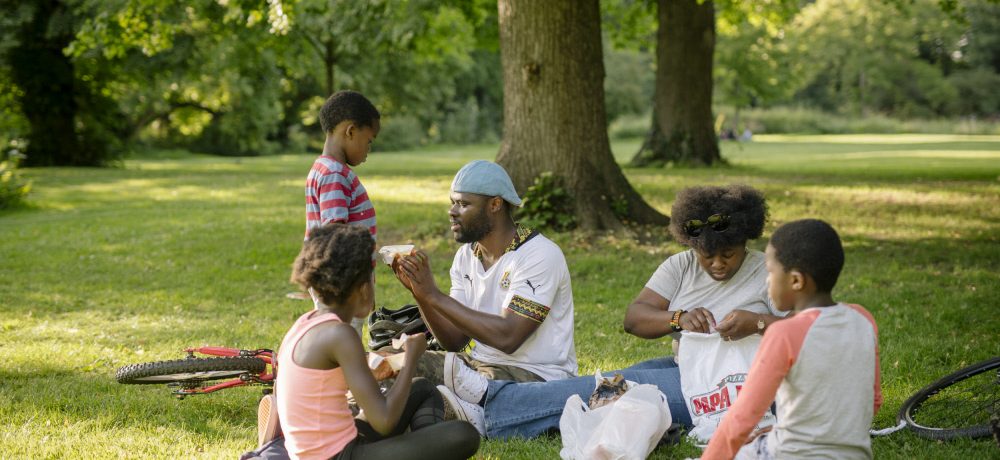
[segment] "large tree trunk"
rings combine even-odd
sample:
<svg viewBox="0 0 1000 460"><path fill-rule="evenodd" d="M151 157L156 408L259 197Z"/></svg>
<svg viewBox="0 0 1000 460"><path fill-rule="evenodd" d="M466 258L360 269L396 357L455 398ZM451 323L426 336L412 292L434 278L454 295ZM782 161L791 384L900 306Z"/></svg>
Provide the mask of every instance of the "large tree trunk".
<svg viewBox="0 0 1000 460"><path fill-rule="evenodd" d="M650 134L631 162L635 166L658 165L670 163L689 165L710 165L722 162L712 116L713 60L715 41L715 20L713 3L709 0L699 5L697 0L658 0L657 64L654 95L654 111Z"/></svg>
<svg viewBox="0 0 1000 460"><path fill-rule="evenodd" d="M510 173L518 191L523 193L541 173L551 171L573 198L577 221L584 229L620 229L626 224L666 224L668 218L649 206L630 185L612 156L606 128L603 81L604 73L598 0L498 0L498 13L504 88L504 134L497 160Z"/></svg>
<svg viewBox="0 0 1000 460"><path fill-rule="evenodd" d="M72 61L62 52L74 37L68 28L50 27L50 21L57 16L68 17L63 4L57 0L37 1L31 20L23 24L18 34L19 44L8 53L8 63L12 70L13 81L21 90L20 103L21 109L30 126L28 137L27 157L23 164L31 166L72 165L80 164L77 157L81 147L78 141L75 124L78 107L75 95L74 67Z"/></svg>

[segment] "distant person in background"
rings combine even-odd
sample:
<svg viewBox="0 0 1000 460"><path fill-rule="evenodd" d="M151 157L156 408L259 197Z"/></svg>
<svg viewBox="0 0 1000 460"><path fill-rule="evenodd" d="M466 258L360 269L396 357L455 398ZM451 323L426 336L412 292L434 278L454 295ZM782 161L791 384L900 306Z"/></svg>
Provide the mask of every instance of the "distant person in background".
<svg viewBox="0 0 1000 460"><path fill-rule="evenodd" d="M305 182L306 214L306 240L311 230L335 222L364 226L375 240L377 231L375 211L366 190L352 168L366 161L372 141L376 138L380 130L380 113L368 99L358 92L345 90L331 95L320 109L319 120L326 137L322 153L314 162ZM364 318L352 318L351 323L360 336L364 323ZM319 298L310 290L310 295L318 308Z"/></svg>
<svg viewBox="0 0 1000 460"><path fill-rule="evenodd" d="M741 135L739 139L740 141L745 142L750 142L752 139L752 133L750 129L746 128Z"/></svg>

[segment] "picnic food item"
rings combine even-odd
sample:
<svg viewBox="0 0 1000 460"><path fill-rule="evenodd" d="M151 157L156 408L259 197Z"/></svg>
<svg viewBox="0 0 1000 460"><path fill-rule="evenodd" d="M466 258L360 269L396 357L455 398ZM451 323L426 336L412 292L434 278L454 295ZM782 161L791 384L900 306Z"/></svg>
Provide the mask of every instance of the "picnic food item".
<svg viewBox="0 0 1000 460"><path fill-rule="evenodd" d="M403 366L405 359L404 353L374 352L369 352L368 357L368 363L371 370L376 381L381 381L385 379L395 377Z"/></svg>
<svg viewBox="0 0 1000 460"><path fill-rule="evenodd" d="M610 404L620 398L628 389L627 382L621 374L616 373L612 378L602 377L599 383L590 397L588 404L591 410Z"/></svg>
<svg viewBox="0 0 1000 460"><path fill-rule="evenodd" d="M402 255L409 255L414 248L414 245L410 244L404 245L389 245L381 247L378 251L385 264L391 265L397 254Z"/></svg>

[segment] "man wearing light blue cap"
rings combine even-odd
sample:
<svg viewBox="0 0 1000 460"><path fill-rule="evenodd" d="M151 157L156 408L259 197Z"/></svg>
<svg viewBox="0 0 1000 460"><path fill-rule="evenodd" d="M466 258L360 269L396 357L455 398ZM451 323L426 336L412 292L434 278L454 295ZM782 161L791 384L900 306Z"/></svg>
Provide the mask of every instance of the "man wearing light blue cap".
<svg viewBox="0 0 1000 460"><path fill-rule="evenodd" d="M456 241L463 244L456 254L450 271L451 289L446 296L435 284L427 256L422 250L401 258L396 265L398 278L414 294L425 322L448 353L426 353L417 374L443 385L438 388L458 418L467 420L484 433L482 402L485 398L487 379L526 381L554 380L576 376L577 368L573 335L574 311L569 271L562 252L556 244L539 233L514 222L511 212L522 203L506 171L496 163L476 159L459 170L451 185L449 214L451 229ZM471 339L477 343L469 354L457 353L465 348Z"/></svg>

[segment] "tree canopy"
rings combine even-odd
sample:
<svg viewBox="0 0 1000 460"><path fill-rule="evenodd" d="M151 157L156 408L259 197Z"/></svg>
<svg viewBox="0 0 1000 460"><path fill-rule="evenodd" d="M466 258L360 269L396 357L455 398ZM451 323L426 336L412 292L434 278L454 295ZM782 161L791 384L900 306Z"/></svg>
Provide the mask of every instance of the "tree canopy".
<svg viewBox="0 0 1000 460"><path fill-rule="evenodd" d="M350 88L369 94L386 116L385 130L375 148L397 148L432 142L497 142L504 116L496 0L371 0L221 0L206 2L135 0L0 0L6 14L0 20L0 141L28 143L26 165L99 165L115 161L137 142L231 155L249 155L309 149L321 141L314 115L325 96L335 89ZM713 3L715 40L711 71L710 130L719 130L722 108L797 106L850 115L877 114L902 117L998 116L1000 106L1000 5L994 0L838 0L754 2L718 0ZM604 44L606 119L651 116L656 83L656 0L604 0L599 4Z"/></svg>

